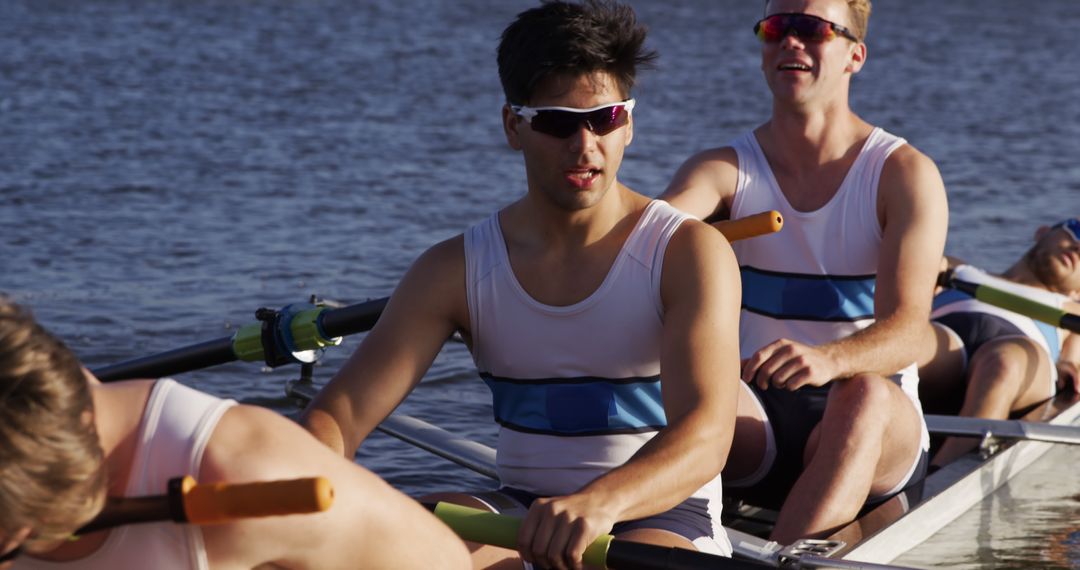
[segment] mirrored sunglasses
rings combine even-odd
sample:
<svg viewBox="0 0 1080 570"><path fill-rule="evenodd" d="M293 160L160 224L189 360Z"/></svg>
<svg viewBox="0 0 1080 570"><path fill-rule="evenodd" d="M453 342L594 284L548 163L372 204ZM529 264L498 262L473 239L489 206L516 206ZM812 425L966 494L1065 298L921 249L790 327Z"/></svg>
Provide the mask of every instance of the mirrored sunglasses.
<svg viewBox="0 0 1080 570"><path fill-rule="evenodd" d="M634 98L621 102L605 104L585 109L553 106L539 107L531 107L519 105L511 105L511 110L528 123L534 131L560 138L568 138L584 128L601 137L627 124L630 113L636 104Z"/></svg>
<svg viewBox="0 0 1080 570"><path fill-rule="evenodd" d="M1080 219L1076 218L1071 218L1055 224L1052 228L1062 228L1069 234L1074 241L1080 242Z"/></svg>
<svg viewBox="0 0 1080 570"><path fill-rule="evenodd" d="M780 13L771 15L757 22L754 27L754 32L761 41L768 43L774 43L782 40L791 33L803 42L824 42L832 39L839 35L857 43L859 41L851 31L845 27L812 15L800 13Z"/></svg>

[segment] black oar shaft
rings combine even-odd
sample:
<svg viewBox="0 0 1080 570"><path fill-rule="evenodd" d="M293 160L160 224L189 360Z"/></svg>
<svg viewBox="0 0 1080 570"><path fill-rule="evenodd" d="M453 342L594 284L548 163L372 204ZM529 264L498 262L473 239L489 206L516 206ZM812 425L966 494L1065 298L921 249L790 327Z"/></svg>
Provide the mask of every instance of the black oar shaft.
<svg viewBox="0 0 1080 570"><path fill-rule="evenodd" d="M155 355L139 358L95 369L93 374L103 381L111 381L138 378L158 378L231 362L237 359L233 349L232 337L223 337L218 339L184 347Z"/></svg>
<svg viewBox="0 0 1080 570"><path fill-rule="evenodd" d="M386 297L327 311L322 317L321 322L323 331L330 337L345 336L370 330L375 324L390 298Z"/></svg>
<svg viewBox="0 0 1080 570"><path fill-rule="evenodd" d="M759 563L719 557L709 554L680 548L664 547L627 541L616 540L611 543L607 555L607 566L614 570L744 570L761 570L773 566Z"/></svg>

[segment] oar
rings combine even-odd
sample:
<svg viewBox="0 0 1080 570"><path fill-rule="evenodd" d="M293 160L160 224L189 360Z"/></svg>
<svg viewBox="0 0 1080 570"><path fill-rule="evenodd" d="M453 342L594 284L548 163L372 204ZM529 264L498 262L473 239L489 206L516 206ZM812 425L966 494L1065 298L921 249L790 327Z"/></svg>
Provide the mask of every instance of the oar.
<svg viewBox="0 0 1080 570"><path fill-rule="evenodd" d="M1016 439L1076 445L1080 445L1080 427L1013 420L987 419L982 418L939 415L926 415L925 419L930 432L935 434L957 436L983 437L990 436L1005 439Z"/></svg>
<svg viewBox="0 0 1080 570"><path fill-rule="evenodd" d="M616 570L759 570L770 567L764 564L733 559L685 549L613 540L613 535L607 534L598 538L586 549L583 560L586 564ZM517 518L444 502L428 505L435 515L452 529L464 540L517 550L517 536L522 521Z"/></svg>
<svg viewBox="0 0 1080 570"><path fill-rule="evenodd" d="M777 210L771 210L733 220L725 220L712 223L729 241L735 241L752 237L773 233L780 231L783 225L783 217Z"/></svg>
<svg viewBox="0 0 1080 570"><path fill-rule="evenodd" d="M75 531L74 536L83 535L124 525L166 521L201 525L218 524L246 518L303 514L326 511L331 505L334 497L331 482L322 477L231 484L227 483L197 484L191 476L172 478L168 483L166 494L154 496L109 498L103 510L92 521ZM0 556L0 564L21 555L22 548L18 547Z"/></svg>
<svg viewBox="0 0 1080 570"><path fill-rule="evenodd" d="M310 513L325 511L331 506L334 496L332 485L326 478L320 477L241 483L197 484L191 476L171 478L165 495L137 497L111 498L98 516L74 534L83 534L123 525L171 520L176 522L200 525L217 524L248 518Z"/></svg>
<svg viewBox="0 0 1080 570"><path fill-rule="evenodd" d="M94 370L94 374L103 381L109 381L138 378L160 378L239 360L252 362L263 361L271 367L302 361L294 358L307 351L318 350L340 343L340 337L370 330L378 319L390 298L386 297L335 309L300 304L287 306L280 311L260 309L256 314L260 322L244 325L234 335L191 345L170 351L102 367ZM731 242L778 231L784 222L777 211L768 211L738 219L714 224Z"/></svg>
<svg viewBox="0 0 1080 570"><path fill-rule="evenodd" d="M1080 316L1058 308L1043 304L1029 298L988 285L964 280L957 278L951 268L941 273L939 277L939 282L942 286L955 288L970 295L978 300L1054 326L1074 332L1080 333Z"/></svg>
<svg viewBox="0 0 1080 570"><path fill-rule="evenodd" d="M294 311L287 308L280 312L261 310L256 314L266 319L242 327L233 335L161 353L95 369L94 375L104 381L138 378L158 378L205 368L238 360L251 361L265 361L271 367L297 361L288 359L286 353L314 350L337 344L342 336L370 330L386 305L388 297L335 309L305 305Z"/></svg>

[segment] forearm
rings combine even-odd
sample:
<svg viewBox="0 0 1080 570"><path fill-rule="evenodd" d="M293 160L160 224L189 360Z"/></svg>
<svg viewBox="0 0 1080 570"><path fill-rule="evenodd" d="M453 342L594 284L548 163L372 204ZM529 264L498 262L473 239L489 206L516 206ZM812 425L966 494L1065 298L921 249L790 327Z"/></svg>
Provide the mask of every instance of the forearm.
<svg viewBox="0 0 1080 570"><path fill-rule="evenodd" d="M929 348L926 343L934 341L934 331L927 317L897 316L878 320L869 326L847 337L822 345L821 349L833 359L838 369L834 379L847 378L860 373L873 373L889 376L918 361L921 355Z"/></svg>
<svg viewBox="0 0 1080 570"><path fill-rule="evenodd" d="M709 414L703 410L689 414L680 421L670 424L647 443L626 463L589 483L578 492L595 495L602 504L609 505L619 521L632 520L650 516L673 508L719 474L731 445L734 428L734 416L727 422L718 421L719 414Z"/></svg>

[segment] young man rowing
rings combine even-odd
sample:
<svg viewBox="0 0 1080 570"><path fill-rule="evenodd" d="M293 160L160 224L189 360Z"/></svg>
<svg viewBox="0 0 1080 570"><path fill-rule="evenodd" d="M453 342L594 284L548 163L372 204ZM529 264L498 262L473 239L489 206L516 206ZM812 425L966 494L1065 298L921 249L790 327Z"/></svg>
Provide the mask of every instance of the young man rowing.
<svg viewBox="0 0 1080 570"><path fill-rule="evenodd" d="M1076 390L1080 385L1080 335L981 302L958 290L948 290L936 296L933 317L935 337L929 337L925 353L920 359L920 395L928 412L1005 420L1011 412L1022 411L1053 396L1058 388ZM1080 220L1072 217L1051 227L1042 226L1035 232L1035 244L1001 276L992 276L950 258L946 264L955 267L956 277L1000 288L1073 313L1080 312ZM976 447L977 439L951 437L946 439L931 461L932 468L941 466Z"/></svg>
<svg viewBox="0 0 1080 570"><path fill-rule="evenodd" d="M740 336L744 381L735 440L724 474L726 484L754 502L781 507L772 537L781 543L825 535L854 518L867 501L880 500L904 488L923 474L928 437L919 406L915 366L917 339L930 333L928 319L934 282L947 228L946 200L942 180L933 162L901 139L863 121L849 108L850 81L866 62L865 34L870 10L869 0L773 0L765 2L765 17L753 28L762 42L761 68L774 99L771 120L725 147L694 155L680 170L662 198L699 217L735 218L775 208L786 220L783 231L734 245L742 273L744 298Z"/></svg>
<svg viewBox="0 0 1080 570"><path fill-rule="evenodd" d="M631 90L637 65L653 57L641 51L645 33L628 7L592 0L581 5L554 1L521 13L503 34L498 51L499 71L507 102L501 112L508 145L523 154L527 184L523 197L461 235L432 247L417 260L396 289L383 315L346 365L313 402L302 421L320 439L347 457L417 384L448 337L458 330L467 341L481 375L493 393L495 420L501 425L496 458L502 487L498 493L453 496L453 501L525 515L518 543L521 558L547 568L580 568L583 550L596 536L613 530L617 537L726 554L731 550L719 522L720 474L732 437L738 386L737 323L740 292L734 257L725 239L706 225L622 185L616 175L633 134ZM473 554L477 566L519 565L513 552L481 548Z"/></svg>
<svg viewBox="0 0 1080 570"><path fill-rule="evenodd" d="M103 385L81 366L73 354L18 307L0 299L0 552L16 570L77 568L87 570L145 569L184 570L272 568L318 569L337 568L468 568L469 558L464 546L452 532L413 501L358 466L330 452L292 422L270 411L218 399L168 380L123 382ZM70 539L71 534L95 517L109 498L165 494L169 479L192 474L200 483L241 482L320 476L330 479L336 497L330 509L318 514L250 519L202 527L165 522L123 526Z"/></svg>

